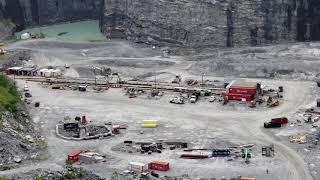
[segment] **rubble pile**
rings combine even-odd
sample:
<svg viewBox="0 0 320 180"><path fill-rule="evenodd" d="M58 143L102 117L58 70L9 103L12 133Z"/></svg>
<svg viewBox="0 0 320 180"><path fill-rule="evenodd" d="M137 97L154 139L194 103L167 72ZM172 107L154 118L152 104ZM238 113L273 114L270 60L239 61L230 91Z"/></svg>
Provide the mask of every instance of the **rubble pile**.
<svg viewBox="0 0 320 180"><path fill-rule="evenodd" d="M92 172L84 170L81 168L69 167L61 171L57 171L47 170L40 169L23 174L20 174L14 175L8 178L9 180L22 179L26 180L43 179L72 179L91 180L103 180L103 178L102 178L97 175L92 173Z"/></svg>

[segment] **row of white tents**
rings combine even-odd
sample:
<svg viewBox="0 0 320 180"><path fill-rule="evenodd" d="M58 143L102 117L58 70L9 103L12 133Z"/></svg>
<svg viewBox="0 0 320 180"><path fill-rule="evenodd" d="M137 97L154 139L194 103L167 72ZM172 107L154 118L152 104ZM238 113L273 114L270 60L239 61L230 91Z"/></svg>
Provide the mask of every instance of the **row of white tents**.
<svg viewBox="0 0 320 180"><path fill-rule="evenodd" d="M43 77L57 77L62 75L62 73L60 69L49 69L43 68L45 69L40 69L39 71L39 75Z"/></svg>

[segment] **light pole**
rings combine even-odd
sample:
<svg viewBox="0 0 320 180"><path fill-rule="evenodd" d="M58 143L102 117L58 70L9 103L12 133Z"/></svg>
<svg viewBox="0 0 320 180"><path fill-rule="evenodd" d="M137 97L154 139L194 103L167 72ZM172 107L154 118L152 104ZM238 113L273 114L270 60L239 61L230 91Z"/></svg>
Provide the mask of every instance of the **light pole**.
<svg viewBox="0 0 320 180"><path fill-rule="evenodd" d="M157 82L156 76L156 72L154 70L155 80L155 89L157 89L157 85L156 82L157 84L156 80Z"/></svg>
<svg viewBox="0 0 320 180"><path fill-rule="evenodd" d="M204 87L204 79L205 73L202 73L202 84L201 82L202 86L202 91Z"/></svg>
<svg viewBox="0 0 320 180"><path fill-rule="evenodd" d="M14 86L16 84L15 79L16 70L13 71L14 77ZM16 65L16 62L14 62L14 65Z"/></svg>
<svg viewBox="0 0 320 180"><path fill-rule="evenodd" d="M94 71L95 83L95 88L97 85L96 72L96 67L92 66L94 67L92 67Z"/></svg>

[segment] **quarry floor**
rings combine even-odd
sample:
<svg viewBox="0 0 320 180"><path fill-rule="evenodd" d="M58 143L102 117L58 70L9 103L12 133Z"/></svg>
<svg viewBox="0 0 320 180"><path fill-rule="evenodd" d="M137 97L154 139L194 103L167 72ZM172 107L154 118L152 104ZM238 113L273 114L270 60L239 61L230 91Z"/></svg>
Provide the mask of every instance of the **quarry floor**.
<svg viewBox="0 0 320 180"><path fill-rule="evenodd" d="M277 130L269 132L262 127L264 121L268 121L272 118L282 116L289 116L301 108L314 103L314 93L315 83L307 80L306 76L296 76L299 72L295 72L287 76L295 76L296 80L262 77L258 79L253 79L245 68L243 76L251 77L250 81L258 81L269 86L285 86L284 101L279 107L270 109L250 109L245 105L241 104L235 107L222 107L221 104L212 103L202 100L196 104L186 104L181 106L167 103L173 93L167 93L159 99L149 99L143 96L135 99L129 99L121 89L111 89L102 93L66 91L60 91L43 88L39 84L28 82L34 101L38 101L42 104L39 109L29 106L32 117L48 143L48 157L43 161L8 171L0 172L0 175L24 172L39 168L60 169L64 164L68 153L73 149L92 149L108 156L107 162L89 165L80 165L104 177L109 178L114 170L126 170L129 162L133 161L146 163L152 160L170 161L171 171L159 174L176 176L186 174L194 179L201 177L208 178L225 176L229 178L239 175L255 177L260 180L280 179L301 180L312 180L308 165L300 155L287 145L286 141L276 136ZM108 67L120 73L125 80L134 77L147 80L154 79L153 75L156 71L158 80L171 81L176 74L182 75L183 79L192 78L202 79L197 75L206 72L206 79L226 81L234 78L234 69L224 70L225 77L216 77L214 73L207 69L205 65L199 65L202 61L203 57L190 61L197 56L176 56L162 57L161 49L128 43L123 41L113 41L101 43L69 43L52 40L43 40L39 41L31 40L10 45L7 49L29 49L34 52L31 63L41 66L49 66L62 67L68 63L72 68L63 73L69 77L94 77L92 66ZM242 158L229 162L224 158L213 158L202 160L193 160L179 159L179 151L165 151L160 154L145 155L137 154L130 154L112 150L112 148L125 140L144 141L152 141L161 139L186 141L197 147L223 148L236 145L255 144L253 157L247 165ZM62 140L55 135L55 125L66 116L74 117L81 115L87 115L88 119L95 123L116 122L127 124L129 128L119 136L106 139L77 142ZM144 119L152 119L159 120L161 124L158 128L145 130L141 135L140 121ZM272 158L261 157L261 146L271 144L275 145L276 155ZM274 61L270 70L283 70L286 65ZM303 56L318 59L317 54L297 54L295 62ZM210 61L215 61L214 55L203 52ZM311 66L309 61L302 61L303 65ZM25 81L18 81L20 88L24 85ZM311 72L310 77L315 78ZM267 168L271 173L266 173ZM306 68L305 73L310 70ZM317 177L314 173L312 177Z"/></svg>

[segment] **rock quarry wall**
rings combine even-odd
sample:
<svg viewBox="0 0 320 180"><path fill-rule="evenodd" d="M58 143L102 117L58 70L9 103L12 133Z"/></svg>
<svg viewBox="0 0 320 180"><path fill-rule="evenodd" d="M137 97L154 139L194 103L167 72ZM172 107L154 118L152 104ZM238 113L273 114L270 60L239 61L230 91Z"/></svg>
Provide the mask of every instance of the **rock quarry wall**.
<svg viewBox="0 0 320 180"><path fill-rule="evenodd" d="M320 40L320 0L0 0L0 32L2 35L16 30L20 30L26 27L40 24L43 25L67 21L89 19L99 19L102 32L109 38L122 38L138 42L156 44L167 44L194 47L204 47L208 46L225 47L234 47L246 45L256 46L257 45L293 41L307 41Z"/></svg>
<svg viewBox="0 0 320 180"><path fill-rule="evenodd" d="M208 46L228 47L248 45L256 45L297 40L301 41L312 40L319 40L320 8L320 1L316 0L120 0L105 0L105 9L102 30L109 38L126 38L138 42L161 43L172 43L180 45L197 47Z"/></svg>

